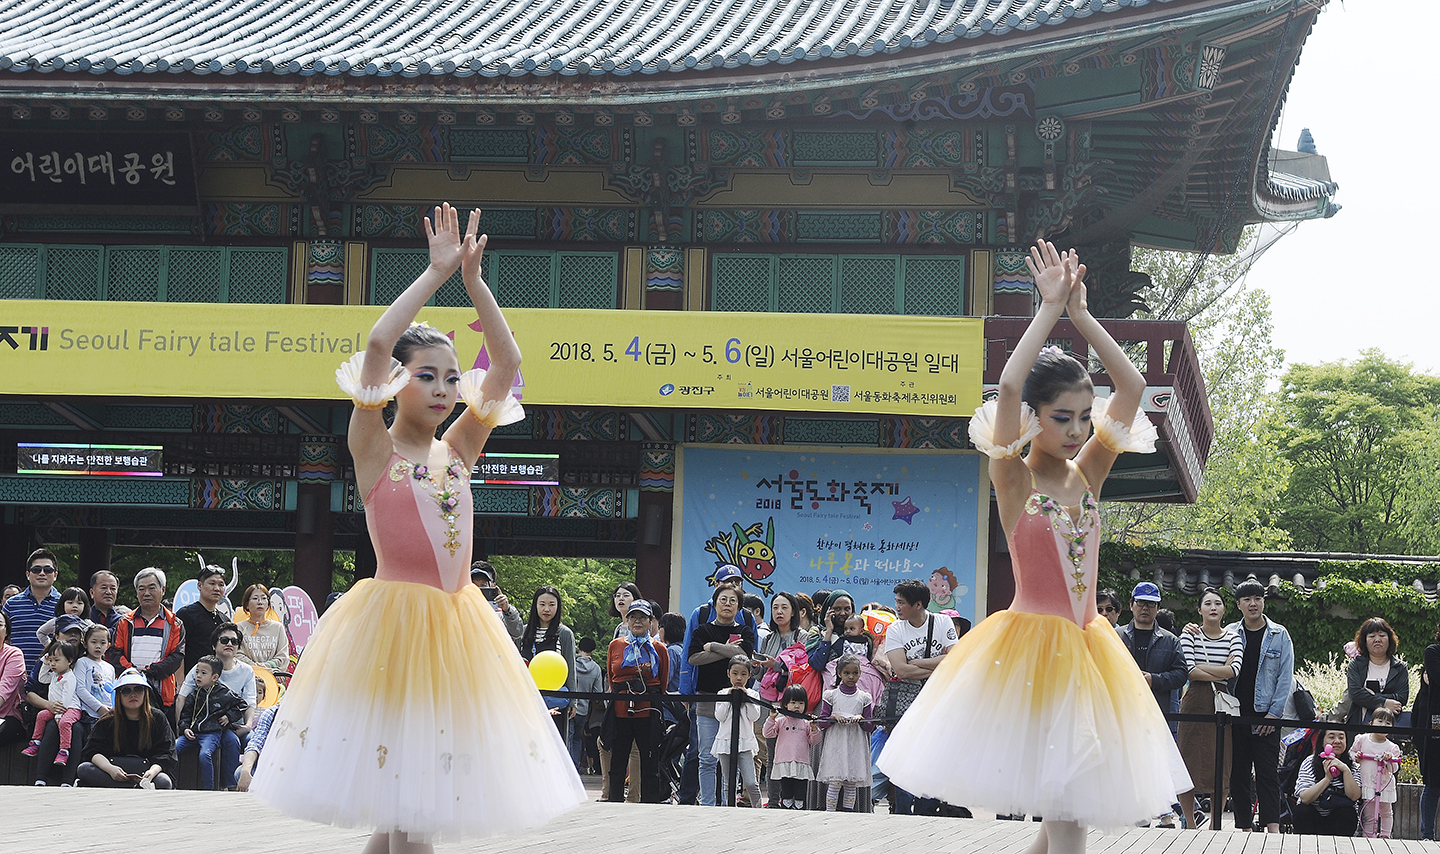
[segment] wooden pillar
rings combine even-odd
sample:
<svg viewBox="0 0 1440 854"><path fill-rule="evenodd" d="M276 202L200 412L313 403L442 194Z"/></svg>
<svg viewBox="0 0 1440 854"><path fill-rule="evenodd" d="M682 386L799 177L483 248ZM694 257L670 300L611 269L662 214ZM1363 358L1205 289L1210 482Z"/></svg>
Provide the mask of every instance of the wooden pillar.
<svg viewBox="0 0 1440 854"><path fill-rule="evenodd" d="M659 602L662 608L669 610L670 573L673 508L673 492L641 491L639 495L639 532L636 556L636 584L646 598Z"/></svg>
<svg viewBox="0 0 1440 854"><path fill-rule="evenodd" d="M91 578L95 572L110 569L111 551L108 531L100 528L82 528L79 532L79 564L77 568L77 586L89 590L91 586Z"/></svg>
<svg viewBox="0 0 1440 854"><path fill-rule="evenodd" d="M298 484L296 511L294 583L306 591L314 602L323 602L331 592L333 572L333 519L330 509L330 484Z"/></svg>

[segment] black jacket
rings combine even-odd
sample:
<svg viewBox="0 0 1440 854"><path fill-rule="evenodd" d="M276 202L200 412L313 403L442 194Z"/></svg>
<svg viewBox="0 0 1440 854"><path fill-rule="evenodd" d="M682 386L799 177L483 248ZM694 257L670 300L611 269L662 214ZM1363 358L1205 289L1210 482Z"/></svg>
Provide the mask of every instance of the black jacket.
<svg viewBox="0 0 1440 854"><path fill-rule="evenodd" d="M217 682L209 691L197 688L187 700L181 716L179 729L182 734L187 729L192 729L197 734L219 732L234 725L242 723L247 706L246 702L222 683ZM222 716L228 717L228 723L223 727L219 721Z"/></svg>
<svg viewBox="0 0 1440 854"><path fill-rule="evenodd" d="M1170 692L1183 686L1187 679L1188 673L1178 636L1156 625L1146 661L1141 664L1140 669L1151 674L1151 690L1162 712L1170 712ZM1134 627L1132 623L1119 627L1118 631L1123 642L1133 657L1134 645Z"/></svg>

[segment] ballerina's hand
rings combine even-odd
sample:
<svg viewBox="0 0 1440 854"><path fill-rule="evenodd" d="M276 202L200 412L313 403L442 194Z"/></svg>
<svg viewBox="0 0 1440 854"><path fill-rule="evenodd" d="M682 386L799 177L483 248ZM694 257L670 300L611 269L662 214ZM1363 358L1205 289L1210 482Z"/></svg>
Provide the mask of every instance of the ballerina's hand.
<svg viewBox="0 0 1440 854"><path fill-rule="evenodd" d="M469 217L462 245L463 254L460 266L463 280L467 282L481 282L481 262L485 248L488 242L488 235L477 235L482 211L478 209L473 209Z"/></svg>
<svg viewBox="0 0 1440 854"><path fill-rule="evenodd" d="M1075 250L1071 249L1066 256L1067 264L1074 274L1067 302L1067 313L1072 317L1088 311L1087 298L1087 290L1084 280L1087 269L1085 265L1079 262Z"/></svg>
<svg viewBox="0 0 1440 854"><path fill-rule="evenodd" d="M424 219L430 257L430 266L448 278L460 265L463 255L463 248L459 228L458 211L445 203L434 209L433 217Z"/></svg>
<svg viewBox="0 0 1440 854"><path fill-rule="evenodd" d="M1063 255L1048 241L1040 240L1031 248L1026 264L1045 305L1062 306L1069 300L1074 278L1073 262L1067 263L1069 259Z"/></svg>

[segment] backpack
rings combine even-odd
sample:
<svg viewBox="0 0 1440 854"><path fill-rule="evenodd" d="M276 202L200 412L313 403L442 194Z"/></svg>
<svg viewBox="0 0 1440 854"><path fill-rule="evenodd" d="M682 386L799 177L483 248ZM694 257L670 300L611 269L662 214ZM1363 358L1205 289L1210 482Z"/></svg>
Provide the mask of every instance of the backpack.
<svg viewBox="0 0 1440 854"><path fill-rule="evenodd" d="M783 666L782 670L770 670L762 677L760 693L763 698L771 702L776 702L785 688L792 683L805 688L807 695L807 711L812 711L820 700L821 684L821 677L810 665L803 641L798 642L777 653L776 657ZM769 691L773 691L774 696L768 696L766 684L768 680L770 686Z"/></svg>

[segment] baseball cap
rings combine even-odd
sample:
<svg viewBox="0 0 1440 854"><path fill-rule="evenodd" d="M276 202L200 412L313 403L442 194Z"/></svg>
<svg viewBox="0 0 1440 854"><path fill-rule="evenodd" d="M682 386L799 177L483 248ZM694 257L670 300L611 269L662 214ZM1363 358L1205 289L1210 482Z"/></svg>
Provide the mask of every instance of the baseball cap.
<svg viewBox="0 0 1440 854"><path fill-rule="evenodd" d="M637 612L641 612L647 617L653 617L653 611L648 601L641 599L637 599L631 603L626 612L627 617L631 614Z"/></svg>
<svg viewBox="0 0 1440 854"><path fill-rule="evenodd" d="M57 635L72 631L79 629L83 630L89 622L73 614L64 614L56 619L55 631Z"/></svg>
<svg viewBox="0 0 1440 854"><path fill-rule="evenodd" d="M718 568L714 576L714 581L719 582L741 577L743 572L736 566L727 564Z"/></svg>
<svg viewBox="0 0 1440 854"><path fill-rule="evenodd" d="M1136 585L1132 593L1132 600L1148 601L1157 603L1161 601L1160 590L1156 584L1149 582L1142 582Z"/></svg>

